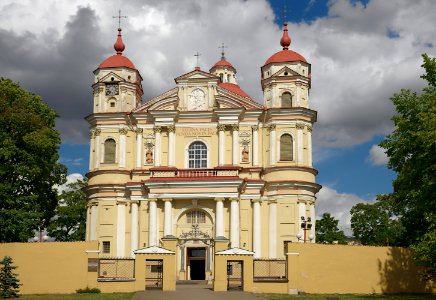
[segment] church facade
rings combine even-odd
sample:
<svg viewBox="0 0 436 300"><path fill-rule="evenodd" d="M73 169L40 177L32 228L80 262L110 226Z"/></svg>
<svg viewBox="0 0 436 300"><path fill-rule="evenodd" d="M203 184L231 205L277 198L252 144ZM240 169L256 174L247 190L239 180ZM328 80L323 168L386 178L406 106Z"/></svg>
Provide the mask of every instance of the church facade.
<svg viewBox="0 0 436 300"><path fill-rule="evenodd" d="M309 108L309 96L311 67L304 57L288 48L291 42L285 22L281 44L284 49L272 55L261 68L260 81L264 97L262 105L255 101L237 85L236 69L224 56L206 72L199 68L175 78L175 87L154 98L142 101L143 92L140 73L133 63L121 53L125 49L120 30L114 47L117 53L103 61L94 72L93 95L93 111L86 119L90 125L90 170L87 175L89 182L86 192L88 196L86 240L99 240L100 257L133 257L136 250L162 245L162 239L177 240L176 262L177 278L186 280L207 278L213 272L214 242L219 241L227 243L227 248L240 248L253 252L255 258L284 258L288 242L314 242L315 196L321 187L315 181L317 172L312 166L312 127L318 115Z"/></svg>

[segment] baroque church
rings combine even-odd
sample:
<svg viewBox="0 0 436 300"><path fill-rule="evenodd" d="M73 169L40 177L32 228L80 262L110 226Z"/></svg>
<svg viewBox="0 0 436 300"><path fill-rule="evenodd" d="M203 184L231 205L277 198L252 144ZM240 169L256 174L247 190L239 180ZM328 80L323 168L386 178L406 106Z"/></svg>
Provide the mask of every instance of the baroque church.
<svg viewBox="0 0 436 300"><path fill-rule="evenodd" d="M263 101L256 101L240 88L236 79L237 69L223 55L207 72L199 67L174 79L175 87L151 99L143 99L142 77L132 61L122 54L125 48L120 27L114 48L117 53L103 61L94 72L93 95L93 111L86 119L90 125L90 169L87 175L89 182L86 192L88 197L86 239L99 241L100 257L134 257L136 251L144 249L163 252L162 240L169 239L176 241L176 278L183 280L205 279L213 273L214 245L218 242L226 243L226 248L250 252L257 258L280 258L285 256L288 243L315 242L315 196L321 186L315 182L316 171L312 165L312 128L318 114L309 108L309 91L311 83L311 66L303 56L289 49L291 42L285 22L280 43L283 49L269 57L260 69L260 82L263 93Z"/></svg>

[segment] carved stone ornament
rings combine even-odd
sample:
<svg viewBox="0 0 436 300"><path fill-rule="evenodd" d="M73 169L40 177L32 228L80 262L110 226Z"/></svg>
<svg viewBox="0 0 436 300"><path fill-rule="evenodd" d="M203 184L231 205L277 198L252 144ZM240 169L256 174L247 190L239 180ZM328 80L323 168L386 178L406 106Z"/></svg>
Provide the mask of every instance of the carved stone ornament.
<svg viewBox="0 0 436 300"><path fill-rule="evenodd" d="M175 132L175 126L174 125L171 125L167 126L168 133L169 132Z"/></svg>
<svg viewBox="0 0 436 300"><path fill-rule="evenodd" d="M95 137L100 135L101 131L100 129L96 129L93 131L94 137Z"/></svg>
<svg viewBox="0 0 436 300"><path fill-rule="evenodd" d="M274 131L276 128L276 124L271 124L268 126L268 130L270 131Z"/></svg>
<svg viewBox="0 0 436 300"><path fill-rule="evenodd" d="M155 133L160 133L162 129L160 126L154 126L153 130L154 130Z"/></svg>
<svg viewBox="0 0 436 300"><path fill-rule="evenodd" d="M219 131L225 131L225 127L227 127L223 124L221 124L217 125L218 132Z"/></svg>
<svg viewBox="0 0 436 300"><path fill-rule="evenodd" d="M188 109L191 110L197 111L198 110L206 110L207 108L206 99L205 94L201 89L197 88L190 93L188 99Z"/></svg>
<svg viewBox="0 0 436 300"><path fill-rule="evenodd" d="M257 125L252 125L251 127L253 131L258 131L259 130L259 126Z"/></svg>
<svg viewBox="0 0 436 300"><path fill-rule="evenodd" d="M312 126L307 126L307 130L308 132L312 132Z"/></svg>
<svg viewBox="0 0 436 300"><path fill-rule="evenodd" d="M180 234L179 239L192 240L211 239L211 237L209 233L207 232L203 232L199 229L199 225L197 224L193 224L192 227L191 231L187 232L183 232Z"/></svg>
<svg viewBox="0 0 436 300"><path fill-rule="evenodd" d="M242 149L241 158L242 162L249 162L249 147L246 145L244 145Z"/></svg>
<svg viewBox="0 0 436 300"><path fill-rule="evenodd" d="M297 123L296 126L297 129L303 130L305 126L303 125L305 124Z"/></svg>
<svg viewBox="0 0 436 300"><path fill-rule="evenodd" d="M233 124L231 125L232 131L238 131L239 129L239 124Z"/></svg>
<svg viewBox="0 0 436 300"><path fill-rule="evenodd" d="M143 128L136 128L135 132L138 136L139 135L143 133Z"/></svg>
<svg viewBox="0 0 436 300"><path fill-rule="evenodd" d="M120 127L119 132L120 134L125 135L128 133L128 129L125 127L121 128Z"/></svg>
<svg viewBox="0 0 436 300"><path fill-rule="evenodd" d="M243 131L239 133L239 142L243 145L248 145L251 141L251 132L249 131Z"/></svg>
<svg viewBox="0 0 436 300"><path fill-rule="evenodd" d="M145 160L146 164L153 164L154 162L153 155L153 151L152 147L148 147L146 152L145 155Z"/></svg>

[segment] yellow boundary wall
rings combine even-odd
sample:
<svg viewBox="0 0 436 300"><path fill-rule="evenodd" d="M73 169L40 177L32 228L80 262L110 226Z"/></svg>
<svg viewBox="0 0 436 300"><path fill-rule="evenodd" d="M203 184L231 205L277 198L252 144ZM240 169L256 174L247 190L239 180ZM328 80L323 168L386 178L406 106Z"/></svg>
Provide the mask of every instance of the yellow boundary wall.
<svg viewBox="0 0 436 300"><path fill-rule="evenodd" d="M96 273L88 273L88 256L87 250L95 252L98 248L98 242L56 242L34 243L14 243L0 244L0 259L7 255L12 257L13 261L13 265L19 267L15 270L21 283L20 294L71 293L75 293L77 289L84 288L89 285L88 278L88 274L92 276Z"/></svg>
<svg viewBox="0 0 436 300"><path fill-rule="evenodd" d="M226 255L215 255L215 291L226 291L226 260L242 260L244 264L244 291L258 293L294 293L301 291L308 293L366 294L375 293L436 293L435 283L421 281L419 275L420 269L413 264L410 250L406 248L303 244L289 244L288 263L288 282L253 282L252 256ZM164 263L164 275L163 290L175 290L176 273L175 255L139 254L135 264L135 280L128 282L97 282L97 272L88 272L88 258L98 258L98 242L48 242L46 243L20 243L0 244L0 258L8 255L12 257L22 285L20 289L21 294L74 293L78 288L97 287L104 292L130 292L145 289L145 259L162 259ZM164 241L165 248L175 250L175 241ZM226 243L216 243L216 251L224 250Z"/></svg>

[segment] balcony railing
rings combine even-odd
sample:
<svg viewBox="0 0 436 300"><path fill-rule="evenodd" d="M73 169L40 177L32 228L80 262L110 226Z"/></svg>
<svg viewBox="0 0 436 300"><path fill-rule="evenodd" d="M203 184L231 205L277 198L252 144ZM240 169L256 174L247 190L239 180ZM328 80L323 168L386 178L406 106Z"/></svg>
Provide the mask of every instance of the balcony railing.
<svg viewBox="0 0 436 300"><path fill-rule="evenodd" d="M174 170L151 170L151 177L154 178L197 178L218 177L230 177L239 176L239 169L176 169Z"/></svg>

